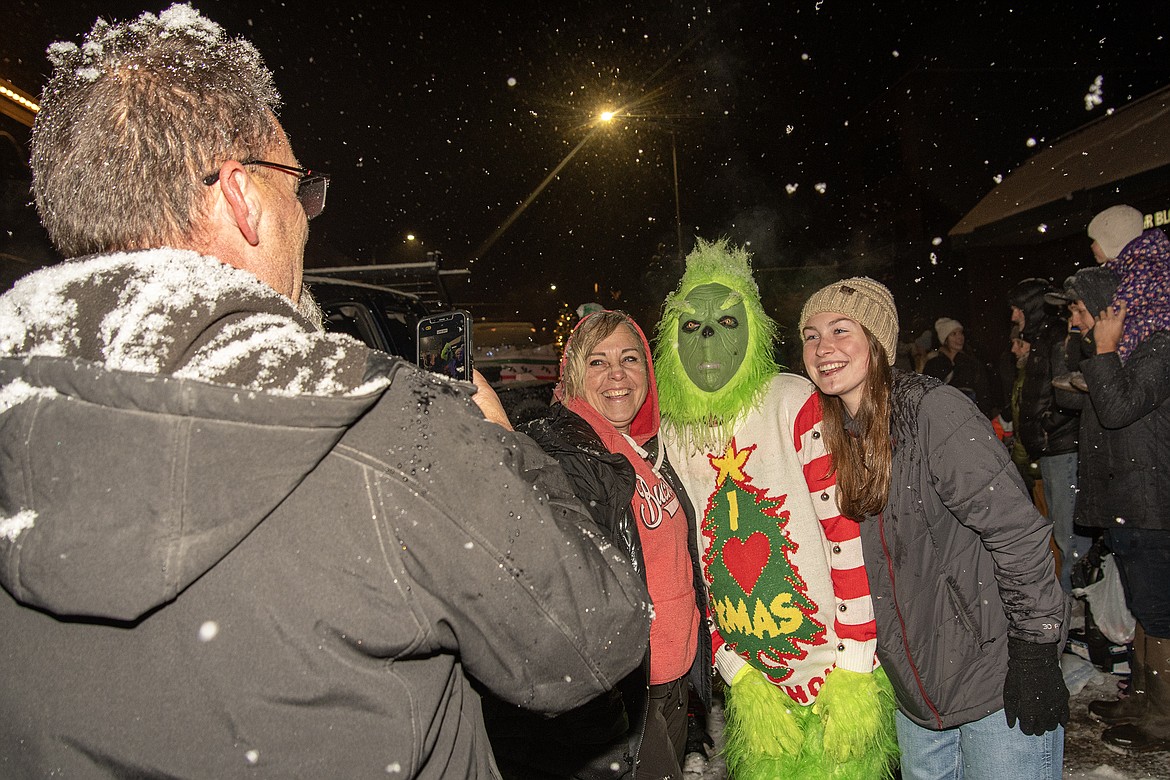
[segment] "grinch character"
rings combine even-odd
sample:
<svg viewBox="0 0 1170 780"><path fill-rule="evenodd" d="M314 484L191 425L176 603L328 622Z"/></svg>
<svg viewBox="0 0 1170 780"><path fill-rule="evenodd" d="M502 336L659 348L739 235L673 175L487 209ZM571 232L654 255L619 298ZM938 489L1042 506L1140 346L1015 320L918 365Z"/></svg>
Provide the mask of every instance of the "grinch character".
<svg viewBox="0 0 1170 780"><path fill-rule="evenodd" d="M791 777L872 779L892 776L897 751L892 688L877 663L874 617L856 523L839 515L832 464L820 432L821 410L813 385L804 377L780 372L772 353L777 325L764 313L746 250L699 240L676 291L668 296L656 336L655 359L666 447L696 509L702 512L699 541L709 600L715 667L727 685L724 752L731 777L740 780Z"/></svg>

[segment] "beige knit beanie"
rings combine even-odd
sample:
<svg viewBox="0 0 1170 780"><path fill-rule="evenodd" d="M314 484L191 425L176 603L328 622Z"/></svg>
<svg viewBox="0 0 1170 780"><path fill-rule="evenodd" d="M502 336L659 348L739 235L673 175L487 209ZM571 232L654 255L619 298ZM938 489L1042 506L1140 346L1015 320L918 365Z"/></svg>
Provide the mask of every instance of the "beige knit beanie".
<svg viewBox="0 0 1170 780"><path fill-rule="evenodd" d="M801 331L811 317L824 312L840 313L859 322L872 333L885 350L889 364L894 365L897 352L898 317L892 294L883 284L866 277L853 277L836 282L823 288L812 295L805 304L800 315L799 324Z"/></svg>

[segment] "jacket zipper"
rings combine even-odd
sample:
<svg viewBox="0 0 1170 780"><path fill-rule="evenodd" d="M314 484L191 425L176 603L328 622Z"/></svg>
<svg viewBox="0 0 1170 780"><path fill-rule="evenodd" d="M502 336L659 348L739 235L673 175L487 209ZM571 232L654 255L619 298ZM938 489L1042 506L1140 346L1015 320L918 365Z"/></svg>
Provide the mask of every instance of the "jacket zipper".
<svg viewBox="0 0 1170 780"><path fill-rule="evenodd" d="M884 513L879 513L878 517L879 533L887 566L888 574L891 585L891 594L901 629L903 649L908 663L913 674L921 696L932 712L940 730L942 727L942 720L935 706L928 695L923 684L909 647L906 626L898 600L892 559L886 540L884 524Z"/></svg>

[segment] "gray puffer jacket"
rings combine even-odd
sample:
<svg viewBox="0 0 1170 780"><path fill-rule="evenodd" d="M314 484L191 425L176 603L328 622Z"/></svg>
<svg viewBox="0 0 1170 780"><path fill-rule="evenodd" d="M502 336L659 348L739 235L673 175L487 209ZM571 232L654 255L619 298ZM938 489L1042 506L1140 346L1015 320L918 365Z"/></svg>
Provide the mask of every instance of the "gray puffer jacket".
<svg viewBox="0 0 1170 780"><path fill-rule="evenodd" d="M945 729L972 722L1000 709L1007 666L1007 636L1038 644L1064 641L1067 603L1057 581L1049 547L1050 523L1036 511L1017 471L984 415L962 393L931 378L895 369L893 385L893 443L892 488L884 512L861 523L861 536L876 616L879 658L895 689L901 711L914 722L929 729Z"/></svg>

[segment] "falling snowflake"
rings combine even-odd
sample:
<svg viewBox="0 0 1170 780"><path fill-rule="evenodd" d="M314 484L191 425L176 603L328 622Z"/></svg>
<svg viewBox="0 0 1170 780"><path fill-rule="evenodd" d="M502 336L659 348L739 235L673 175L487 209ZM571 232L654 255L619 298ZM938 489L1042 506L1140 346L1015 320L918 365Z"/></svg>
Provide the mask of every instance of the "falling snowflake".
<svg viewBox="0 0 1170 780"><path fill-rule="evenodd" d="M823 182L820 182L814 185L814 189L820 194L824 195L827 189L827 184Z"/></svg>
<svg viewBox="0 0 1170 780"><path fill-rule="evenodd" d="M1086 111L1090 111L1103 103L1103 76L1099 74L1090 86L1088 92L1084 97Z"/></svg>
<svg viewBox="0 0 1170 780"><path fill-rule="evenodd" d="M786 191L788 195L792 195L796 193L799 185L795 183L790 183L785 186Z"/></svg>

